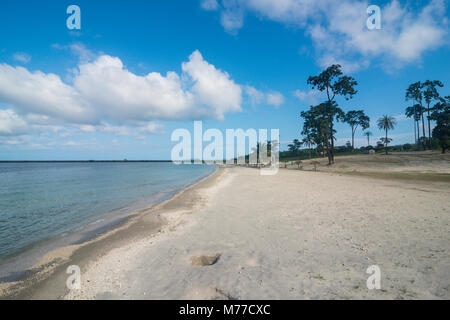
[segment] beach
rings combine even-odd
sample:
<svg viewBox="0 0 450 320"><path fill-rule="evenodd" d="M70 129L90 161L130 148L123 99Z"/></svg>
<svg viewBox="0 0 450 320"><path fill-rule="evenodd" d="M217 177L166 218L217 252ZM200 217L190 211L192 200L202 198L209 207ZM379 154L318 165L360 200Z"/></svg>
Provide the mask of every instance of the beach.
<svg viewBox="0 0 450 320"><path fill-rule="evenodd" d="M321 171L280 169L275 176L262 176L257 168L227 167L218 169L214 174L183 190L170 199L138 213L118 227L86 243L60 249L42 258L39 265L47 266L24 281L3 286L2 298L45 299L450 299L450 258L448 248L450 237L450 219L448 203L450 192L448 177L438 181L375 178L365 175ZM68 265L78 265L81 270L81 289L68 291L66 284ZM368 277L367 268L376 265L381 270L381 286L379 290L369 290L366 285Z"/></svg>

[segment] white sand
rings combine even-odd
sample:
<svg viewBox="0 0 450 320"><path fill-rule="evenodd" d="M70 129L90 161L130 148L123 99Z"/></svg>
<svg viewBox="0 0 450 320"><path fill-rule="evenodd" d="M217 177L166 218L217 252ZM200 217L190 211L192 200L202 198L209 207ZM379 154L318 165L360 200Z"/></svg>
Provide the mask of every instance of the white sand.
<svg viewBox="0 0 450 320"><path fill-rule="evenodd" d="M191 190L202 198L195 208L187 210L177 207L163 214L169 221L162 233L116 248L82 269L82 289L69 292L65 299L175 299L186 298L201 299L226 298L249 299L431 299L450 299L450 212L448 204L450 189L429 184L418 186L401 182L340 175L329 173L280 170L276 176L260 176L257 169L235 168L226 170L213 186L209 185ZM366 268L377 264L381 270L381 290L368 290ZM192 265L192 257L211 256L222 254L214 265L206 266Z"/></svg>

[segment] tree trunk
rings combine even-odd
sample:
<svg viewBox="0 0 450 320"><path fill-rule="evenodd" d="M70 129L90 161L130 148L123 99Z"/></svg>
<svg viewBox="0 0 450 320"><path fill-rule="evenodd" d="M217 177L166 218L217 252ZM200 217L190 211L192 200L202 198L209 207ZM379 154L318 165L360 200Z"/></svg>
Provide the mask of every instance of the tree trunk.
<svg viewBox="0 0 450 320"><path fill-rule="evenodd" d="M426 147L426 146L425 142L426 138L425 127L424 116L423 112L421 112L422 124L423 138L425 139L423 142L422 140L422 144L425 151Z"/></svg>
<svg viewBox="0 0 450 320"><path fill-rule="evenodd" d="M417 148L419 148L420 131L420 119L416 121L417 129Z"/></svg>
<svg viewBox="0 0 450 320"><path fill-rule="evenodd" d="M332 163L330 150L329 141L329 135L327 135L325 145L327 153L327 156L329 161L329 165L333 164Z"/></svg>
<svg viewBox="0 0 450 320"><path fill-rule="evenodd" d="M329 164L334 164L334 144L333 127L333 120L331 119L330 125L330 129L331 145L330 155L331 163Z"/></svg>
<svg viewBox="0 0 450 320"><path fill-rule="evenodd" d="M352 149L354 152L354 137L355 131L352 126Z"/></svg>
<svg viewBox="0 0 450 320"><path fill-rule="evenodd" d="M387 156L388 152L387 146L388 144L388 139L387 141L388 137L388 131L386 128L386 135L385 140L386 138L385 143L385 153Z"/></svg>
<svg viewBox="0 0 450 320"><path fill-rule="evenodd" d="M417 136L416 127L416 123L415 114L414 116L414 120L413 118L414 122L414 127L415 141L416 146L417 144Z"/></svg>
<svg viewBox="0 0 450 320"><path fill-rule="evenodd" d="M430 118L430 108L428 103L427 113L428 113L427 121L428 119L428 128L429 138L428 143L430 151L432 149L431 142L431 135Z"/></svg>

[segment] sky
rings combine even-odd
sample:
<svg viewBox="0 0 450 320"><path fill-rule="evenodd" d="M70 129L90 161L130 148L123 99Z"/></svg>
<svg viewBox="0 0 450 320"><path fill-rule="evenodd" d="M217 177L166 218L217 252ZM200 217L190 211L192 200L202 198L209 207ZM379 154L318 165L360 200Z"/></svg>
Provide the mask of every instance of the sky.
<svg viewBox="0 0 450 320"><path fill-rule="evenodd" d="M180 127L193 131L193 120L203 120L203 129L279 129L282 150L294 139L301 139L302 122L299 114L310 106L324 101L325 97L307 85L307 77L318 74L331 64L340 63L344 72L358 80L358 93L352 100L336 99L343 111L363 109L371 119L372 145L384 134L376 127L376 120L384 114L395 116L398 123L391 135L394 144L414 143L413 121L404 117L404 109L412 103L405 101L405 90L412 82L430 80L441 80L446 86L439 90L442 96L449 95L450 79L448 1L440 0L421 1L297 0L165 0L143 1L131 0L47 1L1 0L0 8L0 160L54 160L169 159L175 143L171 141L171 133ZM366 23L368 5L378 5L381 9L381 30L368 30ZM66 11L69 5L78 5L81 13L81 29L68 29L66 22L70 15ZM351 128L340 122L337 127L337 145L344 145L351 137ZM362 131L357 130L355 140L357 148L367 143Z"/></svg>

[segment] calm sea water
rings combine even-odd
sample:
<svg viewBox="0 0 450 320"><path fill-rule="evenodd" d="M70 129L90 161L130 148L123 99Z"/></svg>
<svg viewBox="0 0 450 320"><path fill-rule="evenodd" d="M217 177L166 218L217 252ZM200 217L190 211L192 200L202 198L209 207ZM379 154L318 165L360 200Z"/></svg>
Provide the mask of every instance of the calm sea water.
<svg viewBox="0 0 450 320"><path fill-rule="evenodd" d="M120 163L0 163L0 259L23 250L38 242L72 232L107 218L111 215L143 208L168 197L178 190L206 176L214 171L214 167L203 165L175 165L171 163L145 163L124 162Z"/></svg>

